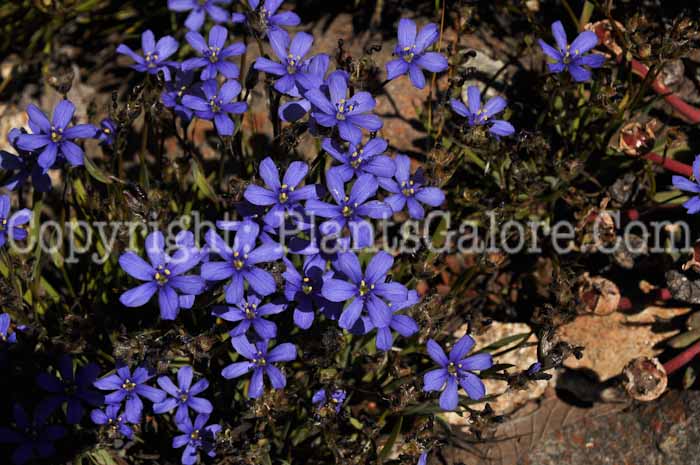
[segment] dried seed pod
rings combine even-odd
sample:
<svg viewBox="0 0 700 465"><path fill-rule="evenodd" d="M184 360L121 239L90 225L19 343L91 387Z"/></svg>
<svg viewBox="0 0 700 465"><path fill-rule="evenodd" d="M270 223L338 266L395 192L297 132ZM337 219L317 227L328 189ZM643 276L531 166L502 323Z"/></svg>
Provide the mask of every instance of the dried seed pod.
<svg viewBox="0 0 700 465"><path fill-rule="evenodd" d="M617 310L620 303L621 297L619 289L613 282L599 276L590 278L587 272L581 278L578 293L580 299L584 305L585 313L593 313L601 316L610 314Z"/></svg>
<svg viewBox="0 0 700 465"><path fill-rule="evenodd" d="M656 137L655 130L658 125L658 121L653 119L644 124L637 122L631 122L622 127L620 131L618 147L619 150L631 156L638 156L650 150L654 143Z"/></svg>
<svg viewBox="0 0 700 465"><path fill-rule="evenodd" d="M623 371L622 375L624 379L624 386L627 392L633 399L644 402L652 401L658 398L665 392L668 382L668 378L663 366L657 358L640 357L630 361Z"/></svg>

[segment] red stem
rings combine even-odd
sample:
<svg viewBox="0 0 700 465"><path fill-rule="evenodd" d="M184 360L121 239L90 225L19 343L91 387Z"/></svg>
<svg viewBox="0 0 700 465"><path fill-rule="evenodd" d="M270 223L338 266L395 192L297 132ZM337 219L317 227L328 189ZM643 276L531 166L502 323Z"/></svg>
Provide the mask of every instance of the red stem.
<svg viewBox="0 0 700 465"><path fill-rule="evenodd" d="M651 152L642 156L642 157L655 163L661 166L667 170L684 176L690 178L693 174L693 170L691 166L683 163L660 155L653 152Z"/></svg>
<svg viewBox="0 0 700 465"><path fill-rule="evenodd" d="M686 365L691 362L693 358L700 354L700 340L694 344L686 349L681 353L675 357L663 364L663 366L668 376L675 372Z"/></svg>

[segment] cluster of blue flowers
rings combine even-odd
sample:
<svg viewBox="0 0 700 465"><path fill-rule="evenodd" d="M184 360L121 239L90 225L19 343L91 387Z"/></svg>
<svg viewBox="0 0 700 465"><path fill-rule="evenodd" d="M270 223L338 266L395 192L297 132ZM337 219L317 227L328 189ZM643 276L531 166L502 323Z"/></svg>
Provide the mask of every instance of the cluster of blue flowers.
<svg viewBox="0 0 700 465"><path fill-rule="evenodd" d="M245 23L263 32L275 56L257 58L253 67L274 79L274 90L288 99L279 108L279 117L288 123L306 118L312 135L325 134L321 146L336 162L325 174L325 185L307 183L308 165L300 160L290 163L283 175L270 157L260 161L259 175L265 185L248 185L238 209L240 221L218 221L217 229L236 233L232 246L214 230L208 231L200 248L191 232L180 232L171 251L162 232L150 232L145 241L146 260L129 250L118 259L122 269L141 284L121 294L120 301L126 307L142 307L156 296L162 320L175 320L181 309L193 308L197 295L223 287L224 304L214 309L213 316L236 324L230 331L231 346L240 357L221 371L223 378L236 379L250 373L247 396L254 399L263 396L266 376L273 389L284 389L287 379L280 364L297 359L297 346L282 339L271 317L292 310L295 325L307 331L321 315L354 335L376 334L376 349L385 352L393 347L395 334L410 338L420 327L405 311L421 300L417 292L390 278L395 259L386 252L377 252L363 263L358 254L375 243L370 224L405 210L412 219L424 219L425 208L443 205L445 197L405 155L387 156L388 142L374 134L384 125L375 113L376 100L368 91L353 92L348 73L342 70L329 71L330 57L322 53L310 56L314 37L302 31L291 37L284 27L299 25L301 19L291 11L279 11L282 0L249 1L247 14L227 12L231 0L168 0L171 11L188 12L186 40L196 56L177 62L170 59L178 53L179 43L168 35L157 40L150 30L141 35L141 54L122 43L116 51L133 59L133 70L153 75L161 73L167 84L161 101L185 122L197 118L212 121L220 137L232 136L237 128L231 115L241 115L249 108L241 93L240 68L229 60L246 52L243 43L229 43L226 24ZM149 383L156 376L143 366L133 368L119 363L114 373L98 379L99 368L93 363L74 370L74 360L61 357L54 372L40 375L36 382L49 396L36 407L32 421L20 405L14 406L14 429L0 428L0 441L19 444L11 460L18 464L54 454L53 442L66 434L65 428L46 424L47 418L65 404L67 424L78 424L89 406L91 420L116 435L132 438L145 410L143 398L151 402L154 414L169 414L181 434L173 438L174 448L184 447L182 464L193 465L202 453L214 458L218 424L207 425L213 403L199 396L210 384L203 378L194 383L194 368L185 365L177 371L177 384L166 376L157 377L158 388ZM0 169L14 173L5 187L13 191L30 177L36 191L46 192L52 187L47 171L66 161L70 166L83 166L85 154L77 141L94 137L107 146L114 143L118 127L107 118L97 126L73 123L75 106L65 99L55 107L51 121L37 106L28 106L30 132L13 129L9 140L18 153L0 152ZM485 396L484 383L472 372L489 369L493 364L490 354L467 355L475 341L466 335L456 343L448 355L432 340L427 341L427 354L440 367L424 374L424 391L441 391L440 406L447 411L459 407L458 386L474 400ZM440 35L437 25L428 23L419 32L413 20L400 19L394 58L386 64L387 81L406 75L418 90L426 86L425 72L438 73L448 69L448 59L433 47ZM545 53L557 62L548 66L555 74L567 70L577 82L590 79L590 72L581 66L601 67L603 60L599 55L585 55L598 41L589 33L583 33L569 46L559 21L552 26L559 50L540 42ZM478 87L467 89L468 103L453 99L450 106L470 127L485 126L497 138L514 134L515 129L508 121L492 118L505 110L506 100L496 96L483 105ZM0 196L0 242L26 239L31 212L25 209L10 215L10 196ZM321 388L310 399L317 409L339 413L346 398L345 390ZM0 347L17 342L16 330L11 330L9 314L0 314ZM282 288L264 265L281 261L285 268ZM678 187L698 194L700 187L687 180L673 179ZM206 40L199 32L209 18L213 23ZM700 212L700 196L685 205ZM285 230L299 231L283 245ZM700 156L694 166L696 178L700 178Z"/></svg>

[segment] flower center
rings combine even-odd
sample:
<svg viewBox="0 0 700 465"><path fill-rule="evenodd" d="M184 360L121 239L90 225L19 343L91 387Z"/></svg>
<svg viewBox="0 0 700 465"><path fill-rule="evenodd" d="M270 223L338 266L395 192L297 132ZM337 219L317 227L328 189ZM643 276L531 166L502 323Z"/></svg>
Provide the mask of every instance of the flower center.
<svg viewBox="0 0 700 465"><path fill-rule="evenodd" d="M219 113L224 103L221 99L214 97L209 100L209 104L212 112L215 113Z"/></svg>
<svg viewBox="0 0 700 465"><path fill-rule="evenodd" d="M183 403L187 402L187 401L189 397L188 391L180 391L179 398L180 402Z"/></svg>
<svg viewBox="0 0 700 465"><path fill-rule="evenodd" d="M414 182L413 180L409 180L408 182L405 181L401 183L402 191L403 195L407 197L413 196L415 193Z"/></svg>
<svg viewBox="0 0 700 465"><path fill-rule="evenodd" d="M190 439L194 441L195 441L199 438L200 432L200 430L196 429L190 433Z"/></svg>
<svg viewBox="0 0 700 465"><path fill-rule="evenodd" d="M256 358L255 358L251 361L258 366L266 366L266 361L264 356L262 352L258 350Z"/></svg>
<svg viewBox="0 0 700 465"><path fill-rule="evenodd" d="M256 316L257 304L252 304L246 303L244 307L246 318L250 320L254 319Z"/></svg>
<svg viewBox="0 0 700 465"><path fill-rule="evenodd" d="M352 168L356 169L360 167L362 165L363 161L362 155L363 155L364 150L363 148L359 148L359 150L354 151L351 155L350 160L350 164Z"/></svg>
<svg viewBox="0 0 700 465"><path fill-rule="evenodd" d="M301 68L302 64L302 57L298 55L295 56L290 53L287 57L287 74L294 74Z"/></svg>
<svg viewBox="0 0 700 465"><path fill-rule="evenodd" d="M349 197L346 196L344 200L344 205L341 211L342 215L347 218L351 217L354 213L354 208L358 207L358 203L354 203L354 205L346 203L349 202Z"/></svg>
<svg viewBox="0 0 700 465"><path fill-rule="evenodd" d="M145 60L149 68L154 68L158 65L159 57L158 53L147 53L145 56Z"/></svg>
<svg viewBox="0 0 700 465"><path fill-rule="evenodd" d="M364 296L369 293L369 292L375 288L375 284L369 285L367 284L365 280L361 280L360 284L359 291L360 296Z"/></svg>
<svg viewBox="0 0 700 465"><path fill-rule="evenodd" d="M123 383L121 387L125 390L130 392L134 390L136 386L136 382L135 384L132 380L131 381L128 377Z"/></svg>
<svg viewBox="0 0 700 465"><path fill-rule="evenodd" d="M408 63L412 62L415 56L415 52L416 46L414 43L413 45L405 47L400 51L400 54L404 60Z"/></svg>
<svg viewBox="0 0 700 465"><path fill-rule="evenodd" d="M349 112L353 111L355 104L350 102L343 98L335 105L337 109L336 118L341 121L345 120L346 116Z"/></svg>
<svg viewBox="0 0 700 465"><path fill-rule="evenodd" d="M155 272L154 278L161 286L167 283L172 273L167 267L163 265L159 265L156 269L156 274Z"/></svg>
<svg viewBox="0 0 700 465"><path fill-rule="evenodd" d="M0 231L5 231L7 228L8 220L4 218L3 217L0 221Z"/></svg>
<svg viewBox="0 0 700 465"><path fill-rule="evenodd" d="M288 201L289 199L289 194L294 191L295 188L293 186L291 187L286 184L282 184L278 192L278 199L280 203L284 203Z"/></svg>
<svg viewBox="0 0 700 465"><path fill-rule="evenodd" d="M206 51L204 55L208 58L211 63L215 63L219 61L219 54L221 50L219 47L214 47L210 46L208 50L209 51Z"/></svg>
<svg viewBox="0 0 700 465"><path fill-rule="evenodd" d="M62 140L63 134L63 130L60 128L51 127L51 141L54 142L59 142Z"/></svg>
<svg viewBox="0 0 700 465"><path fill-rule="evenodd" d="M245 265L245 261L248 257L247 253L241 256L239 252L234 252L233 257L234 255L233 265L236 270L241 270Z"/></svg>
<svg viewBox="0 0 700 465"><path fill-rule="evenodd" d="M303 280L302 291L307 295L311 294L312 291L313 293L313 286L309 277L304 277Z"/></svg>

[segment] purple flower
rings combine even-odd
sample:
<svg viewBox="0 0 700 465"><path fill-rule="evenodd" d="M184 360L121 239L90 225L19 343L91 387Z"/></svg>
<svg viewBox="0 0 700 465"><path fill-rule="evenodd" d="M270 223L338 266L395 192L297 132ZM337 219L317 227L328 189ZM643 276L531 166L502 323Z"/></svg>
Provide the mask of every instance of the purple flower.
<svg viewBox="0 0 700 465"><path fill-rule="evenodd" d="M408 291L406 300L387 303L393 314L390 322L388 326L377 329L376 344L377 350L386 351L390 350L393 345L393 338L392 329L404 337L409 337L418 332L419 328L416 322L410 316L397 314L399 311L412 306L419 302L419 297L416 290Z"/></svg>
<svg viewBox="0 0 700 465"><path fill-rule="evenodd" d="M61 378L48 373L42 373L37 376L37 384L52 395L40 404L40 408L45 412L47 416L63 403L67 401L67 410L66 417L69 424L79 424L84 414L83 403L96 407L104 404L104 396L91 388L99 373L99 368L96 364L92 363L78 369L74 376L73 362L70 356L64 355L59 359L58 368Z"/></svg>
<svg viewBox="0 0 700 465"><path fill-rule="evenodd" d="M364 174L369 174L379 177L392 177L396 169L394 162L391 158L382 154L386 151L388 144L384 139L378 138L371 139L364 145L360 144L350 143L347 150L343 151L336 142L329 138L325 138L322 143L322 148L341 164L330 169L336 171L345 182L349 181L353 176L359 177Z"/></svg>
<svg viewBox="0 0 700 465"><path fill-rule="evenodd" d="M229 247L221 237L213 230L208 231L205 238L210 250L220 256L225 261L211 261L202 265L202 277L208 281L219 281L231 278L231 282L226 286L226 302L231 303L241 302L244 292L244 283L247 282L250 288L262 297L273 293L276 288L275 280L271 274L255 265L262 263L275 261L281 258L283 254L283 249L279 244L271 243L255 247L259 231L258 225L251 222L246 222L237 231L233 247Z"/></svg>
<svg viewBox="0 0 700 465"><path fill-rule="evenodd" d="M372 325L379 329L389 327L392 321L393 313L385 301L394 302L400 302L407 299L407 290L402 284L394 282L387 282L387 274L393 265L394 259L386 252L380 250L370 261L363 274L358 257L352 251L340 254L335 264L335 268L343 275L344 279L331 278L325 281L321 292L325 298L334 302L348 302L339 319L339 326L348 330L352 329L362 314L367 311Z"/></svg>
<svg viewBox="0 0 700 465"><path fill-rule="evenodd" d="M346 391L339 389L333 391L330 397L330 402L327 396L327 391L324 389L320 389L312 396L312 404L316 406L318 410L322 410L324 407L328 407L333 410L336 414L340 412L342 405L346 398Z"/></svg>
<svg viewBox="0 0 700 465"><path fill-rule="evenodd" d="M244 197L253 205L271 207L264 218L265 223L275 228L279 227L282 223L286 213L293 213L297 216L301 216L303 212L300 202L306 200L318 198L316 185L298 186L303 182L308 170L308 164L298 161L292 162L285 173L281 183L279 171L270 157L266 157L260 164L259 171L261 177L265 183L267 189L254 184L249 185L244 193Z"/></svg>
<svg viewBox="0 0 700 465"><path fill-rule="evenodd" d="M164 106L173 110L177 116L180 116L183 120L187 121L191 120L194 113L193 110L183 105L182 100L184 96L188 94L195 95L201 94L201 82L194 83L194 72L187 72L177 71L174 79L166 83L166 88L161 95L161 100Z"/></svg>
<svg viewBox="0 0 700 465"><path fill-rule="evenodd" d="M680 190L695 194L682 205L687 209L688 214L695 214L700 212L700 154L697 154L693 164L693 175L695 179L694 182L684 177L673 175L672 180L673 186Z"/></svg>
<svg viewBox="0 0 700 465"><path fill-rule="evenodd" d="M56 451L53 443L65 436L66 431L62 426L45 424L46 418L35 411L33 420L31 422L22 406L16 403L13 406L14 429L0 426L0 443L18 445L10 458L15 465L21 465L35 458L45 459L54 455Z"/></svg>
<svg viewBox="0 0 700 465"><path fill-rule="evenodd" d="M373 175L367 174L361 175L354 183L348 196L346 196L344 182L337 172L329 170L326 176L328 189L336 204L332 204L318 200L309 200L306 204L307 213L329 219L320 225L320 231L325 235L339 234L345 226L349 227L357 247L369 247L373 241L373 228L364 218L384 219L390 217L392 212L389 206L377 200L367 200L376 194L378 187L377 179Z"/></svg>
<svg viewBox="0 0 700 465"><path fill-rule="evenodd" d="M440 72L446 70L448 66L448 59L438 52L426 52L426 49L439 39L439 31L437 25L433 23L426 24L417 34L416 22L403 17L399 22L398 29L398 42L393 53L398 58L386 63L387 79L391 80L408 73L411 81L416 88L423 89L426 83L423 71L424 69L431 72Z"/></svg>
<svg viewBox="0 0 700 465"><path fill-rule="evenodd" d="M411 175L410 169L411 165L410 157L400 154L395 159L396 170L393 179L385 178L379 178L378 182L381 187L392 194L384 200L387 205L389 205L394 213L402 211L407 204L410 218L419 219L423 219L425 214L424 209L421 204L425 204L434 207L438 207L444 202L445 198L444 193L438 188L424 186L425 182L423 172L419 169L415 174Z"/></svg>
<svg viewBox="0 0 700 465"><path fill-rule="evenodd" d="M182 71L188 71L201 68L205 68L201 71L200 80L216 79L218 73L229 79L238 78L240 73L238 66L226 60L231 57L240 55L245 53L246 46L241 42L225 46L228 35L228 30L224 27L216 25L211 28L208 38L208 44L204 39L202 35L197 32L188 32L185 39L200 56L186 60L181 65Z"/></svg>
<svg viewBox="0 0 700 465"><path fill-rule="evenodd" d="M545 54L554 60L554 63L548 63L549 71L555 73L560 73L568 70L574 81L579 82L588 81L591 77L591 71L582 66L588 66L592 68L597 68L602 66L606 60L603 55L595 54L583 55L597 45L598 41L597 35L592 31L585 31L580 33L569 46L566 34L561 21L557 21L552 24L551 29L556 42L558 50L549 45L542 40L538 39L539 44Z"/></svg>
<svg viewBox="0 0 700 465"><path fill-rule="evenodd" d="M255 22L261 25L263 30L270 31L278 30L282 27L291 27L299 25L301 21L298 15L290 11L276 12L284 0L266 0L261 5L259 0L248 0L249 7L256 12L257 17Z"/></svg>
<svg viewBox="0 0 700 465"><path fill-rule="evenodd" d="M198 275L183 275L196 266L200 261L200 255L193 252L190 248L180 247L172 257L168 256L164 251L165 241L163 234L157 231L148 235L145 242L146 251L150 264L131 251L127 251L120 257L119 262L123 270L131 276L146 283L125 292L120 297L120 302L127 307L140 307L149 301L157 291L161 317L165 320L172 320L176 318L181 307L177 291L185 295L197 295L203 292L205 285L204 280Z"/></svg>
<svg viewBox="0 0 700 465"><path fill-rule="evenodd" d="M90 416L94 424L107 426L111 434L119 433L129 439L133 439L133 432L132 428L128 426L126 418L120 413L121 405L119 404L113 404L111 405L107 405L104 411L97 409L92 410Z"/></svg>
<svg viewBox="0 0 700 465"><path fill-rule="evenodd" d="M382 121L378 116L368 113L375 107L376 102L370 93L364 91L355 93L352 97L348 97L348 81L347 74L342 71L335 71L328 76L329 99L321 89L312 89L306 92L305 97L317 108L311 114L315 121L323 127L338 127L340 137L344 140L358 144L362 138L362 132L360 128L364 128L370 131L378 131L382 126Z"/></svg>
<svg viewBox="0 0 700 465"><path fill-rule="evenodd" d="M34 152L25 150L18 147L17 143L20 136L24 133L18 129L14 128L8 133L8 141L16 151L18 155L5 151L0 151L0 169L7 171L15 171L15 173L4 186L9 190L13 190L22 185L27 178L31 176L33 186L36 191L41 192L48 192L51 188L51 180L48 174L44 172L44 169L38 165L37 156Z"/></svg>
<svg viewBox="0 0 700 465"><path fill-rule="evenodd" d="M298 79L302 78L302 84L309 62L305 58L313 43L313 36L304 32L298 32L290 43L290 38L285 30L273 30L268 35L272 49L280 62L276 62L264 57L258 57L254 65L255 69L273 75L279 76L274 85L275 89L281 93L296 97L300 96L296 83Z"/></svg>
<svg viewBox="0 0 700 465"><path fill-rule="evenodd" d="M9 240L24 240L27 236L27 231L22 226L30 222L32 218L32 212L28 209L23 209L16 212L10 216L10 211L11 203L9 195L0 195L0 248Z"/></svg>
<svg viewBox="0 0 700 465"><path fill-rule="evenodd" d="M205 453L211 458L215 457L216 435L221 431L221 426L217 424L206 426L209 416L208 414L200 414L195 418L194 425L188 416L176 423L177 427L184 434L173 437L172 448L181 448L185 446L181 460L183 465L194 465L198 460L198 455L200 450Z"/></svg>
<svg viewBox="0 0 700 465"><path fill-rule="evenodd" d="M232 363L222 370L222 376L227 379L237 378L248 373L252 368L253 372L248 389L248 398L258 398L263 394L264 386L263 375L267 375L273 388L278 389L284 388L286 384L286 379L284 375L273 363L293 361L297 357L296 347L290 343L279 344L268 352L268 341L261 341L251 344L245 336L232 338L232 345L237 352L250 361Z"/></svg>
<svg viewBox="0 0 700 465"><path fill-rule="evenodd" d="M0 343L13 344L17 342L16 331L10 332L11 318L8 313L0 313Z"/></svg>
<svg viewBox="0 0 700 465"><path fill-rule="evenodd" d="M213 121L220 136L232 136L235 128L235 124L229 116L229 114L242 114L249 108L245 102L233 102L234 98L241 92L241 86L236 80L228 80L219 88L216 80L213 79L205 81L202 85L202 89L205 98L193 95L185 95L182 99L183 105L195 111L196 116L202 119Z"/></svg>
<svg viewBox="0 0 700 465"><path fill-rule="evenodd" d="M291 262L285 259L286 269L282 275L285 280L285 298L290 302L296 302L293 318L296 325L303 329L308 329L312 324L315 318L315 308L331 319L337 319L343 304L336 302L332 302L321 295L324 282L332 277L333 272L325 271L326 261L318 255L305 258L301 274L299 273Z"/></svg>
<svg viewBox="0 0 700 465"><path fill-rule="evenodd" d="M250 294L247 298L243 298L233 306L223 307L216 310L213 314L221 319L232 322L240 322L229 334L234 337L245 335L251 326L257 334L263 339L271 339L277 337L277 327L275 323L267 320L264 317L271 315L278 314L285 310L285 305L269 303L260 306L261 300L257 295Z"/></svg>
<svg viewBox="0 0 700 465"><path fill-rule="evenodd" d="M193 376L193 370L191 366L183 366L178 370L177 377L178 385L176 386L168 376L161 376L156 380L159 386L172 397L168 397L164 400L153 405L154 413L160 414L171 411L177 407L177 409L174 419L175 423L180 423L189 418L189 408L200 414L210 414L213 410L213 406L209 400L196 396L208 388L209 384L206 379L201 379L192 386Z"/></svg>
<svg viewBox="0 0 700 465"><path fill-rule="evenodd" d="M325 54L318 54L305 62L303 72L296 74L295 84L297 90L301 95L305 94L308 90L324 88L324 92L328 90L325 84L325 78L330 62L330 57ZM278 114L281 119L286 122L294 122L304 117L311 109L311 103L305 98L289 101L280 106Z"/></svg>
<svg viewBox="0 0 700 465"><path fill-rule="evenodd" d="M441 347L432 339L428 340L426 347L430 357L440 368L427 372L424 376L424 391L443 391L440 397L440 406L443 410L450 411L455 410L458 405L458 383L466 392L471 399L478 400L485 396L485 387L482 381L474 374L469 371L476 370L486 370L494 364L490 354L482 353L467 357L467 353L473 348L475 342L470 336L465 335L454 345L447 357Z"/></svg>
<svg viewBox="0 0 700 465"><path fill-rule="evenodd" d="M427 465L428 452L425 452L425 451L420 454L419 459L417 463L417 465Z"/></svg>
<svg viewBox="0 0 700 465"><path fill-rule="evenodd" d="M467 90L468 102L468 106L465 106L461 101L454 99L450 99L450 104L453 110L458 114L468 119L469 126L475 126L490 125L488 131L497 136L509 136L515 132L514 127L508 122L504 120L495 120L491 117L503 111L506 107L506 100L499 96L491 98L482 108L481 101L481 95L479 89L475 86L469 86Z"/></svg>
<svg viewBox="0 0 700 465"><path fill-rule="evenodd" d="M73 166L83 165L84 151L72 141L79 138L93 138L97 129L91 124L81 124L69 127L75 111L75 105L68 100L62 100L54 110L52 121L50 122L44 113L37 107L30 104L27 108L29 119L29 125L32 130L33 134L22 134L17 137L17 145L21 150L36 151L43 148L36 162L42 167L44 173L50 169L59 157L63 157Z"/></svg>
<svg viewBox="0 0 700 465"><path fill-rule="evenodd" d="M140 419L143 408L143 403L140 396L143 396L155 403L162 402L166 396L165 391L144 384L153 377L145 367L137 367L132 374L128 366L119 366L114 374L102 378L94 382L94 386L101 390L110 391L114 391L105 397L106 404L121 404L122 401L126 400L124 418L131 423L140 423Z"/></svg>
<svg viewBox="0 0 700 465"><path fill-rule="evenodd" d="M162 70L166 81L170 81L171 77L169 66L177 67L176 63L166 60L176 52L179 46L178 42L172 36L164 36L156 43L154 35L151 30L147 30L142 35L141 40L143 57L137 54L129 47L124 44L120 44L116 49L117 53L129 56L136 62L131 66L134 70L151 74L156 74Z"/></svg>
<svg viewBox="0 0 700 465"><path fill-rule="evenodd" d="M232 0L168 0L168 7L171 11L180 12L191 11L186 20L185 25L190 31L197 31L202 27L207 14L215 23L223 23L228 21L229 16L226 10L216 4L228 5Z"/></svg>
<svg viewBox="0 0 700 465"><path fill-rule="evenodd" d="M113 120L109 118L104 118L100 123L100 127L97 133L97 138L101 144L111 146L114 142L115 135L117 128Z"/></svg>

